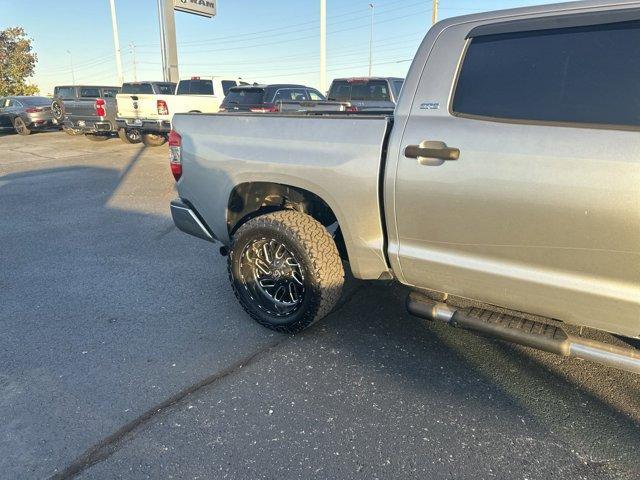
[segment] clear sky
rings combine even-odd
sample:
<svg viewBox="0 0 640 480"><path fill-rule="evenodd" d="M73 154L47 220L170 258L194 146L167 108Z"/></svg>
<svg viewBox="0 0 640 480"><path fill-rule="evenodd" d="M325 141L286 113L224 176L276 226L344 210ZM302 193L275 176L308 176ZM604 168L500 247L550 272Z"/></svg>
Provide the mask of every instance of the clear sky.
<svg viewBox="0 0 640 480"><path fill-rule="evenodd" d="M176 11L176 22L180 76L204 75L223 75L232 78L241 77L247 81L300 83L319 87L319 0L218 0L218 14L213 20ZM22 26L32 39L39 59L33 81L39 86L42 94L51 94L54 85L72 83L70 60L74 65L76 83L117 85L117 80L109 4L109 0L0 0L0 29L12 26ZM373 63L373 75L405 76L419 43L431 24L431 0L327 0L328 80L340 76L360 76L368 74L370 3L375 4ZM135 44L137 80L162 80L156 0L115 0L125 80L134 80L134 57L130 44ZM483 11L554 2L550 0L440 0L440 18Z"/></svg>

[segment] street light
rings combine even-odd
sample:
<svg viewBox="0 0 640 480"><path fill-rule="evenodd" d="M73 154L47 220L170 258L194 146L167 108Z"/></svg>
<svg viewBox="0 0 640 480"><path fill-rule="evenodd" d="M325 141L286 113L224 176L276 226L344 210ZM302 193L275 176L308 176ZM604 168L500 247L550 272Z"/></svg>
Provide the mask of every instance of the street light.
<svg viewBox="0 0 640 480"><path fill-rule="evenodd" d="M372 75L372 53L373 39L374 17L375 11L375 7L373 3L370 3L369 6L371 9L371 20L370 31L369 54L369 77L373 76Z"/></svg>
<svg viewBox="0 0 640 480"><path fill-rule="evenodd" d="M74 86L75 84L75 76L74 69L73 65L72 54L70 50L66 50L70 57L70 62L72 77L72 82Z"/></svg>

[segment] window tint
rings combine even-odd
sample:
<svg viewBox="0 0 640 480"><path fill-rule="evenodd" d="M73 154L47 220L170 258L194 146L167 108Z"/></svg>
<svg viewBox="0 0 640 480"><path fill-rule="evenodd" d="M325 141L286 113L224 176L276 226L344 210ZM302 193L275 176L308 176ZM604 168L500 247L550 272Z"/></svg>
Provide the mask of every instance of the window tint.
<svg viewBox="0 0 640 480"><path fill-rule="evenodd" d="M325 100L325 98L319 91L311 89L308 89L307 91L310 99L314 101L321 101Z"/></svg>
<svg viewBox="0 0 640 480"><path fill-rule="evenodd" d="M120 89L114 88L103 88L102 91L102 96L105 98L115 98Z"/></svg>
<svg viewBox="0 0 640 480"><path fill-rule="evenodd" d="M80 89L80 97L87 98L96 98L100 97L100 93L98 88L90 87L84 87Z"/></svg>
<svg viewBox="0 0 640 480"><path fill-rule="evenodd" d="M184 80L179 83L177 91L177 95L214 95L213 82L210 80Z"/></svg>
<svg viewBox="0 0 640 480"><path fill-rule="evenodd" d="M489 35L472 39L468 48L458 80L452 107L455 113L521 120L640 126L640 62L634 61L640 54L640 21L613 24L548 30L544 31Z"/></svg>
<svg viewBox="0 0 640 480"><path fill-rule="evenodd" d="M157 84L156 85L156 89L158 94L167 95L173 95L175 91L176 85L175 83L159 83Z"/></svg>
<svg viewBox="0 0 640 480"><path fill-rule="evenodd" d="M390 83L392 83L392 87L394 94L395 98L397 99L400 94L402 86L403 86L404 80L394 80Z"/></svg>
<svg viewBox="0 0 640 480"><path fill-rule="evenodd" d="M221 83L223 90L224 95L228 94L230 88L237 86L237 85L236 81L228 80L222 80Z"/></svg>
<svg viewBox="0 0 640 480"><path fill-rule="evenodd" d="M50 105L52 101L50 98L37 96L22 99L22 103L28 106L43 106Z"/></svg>
<svg viewBox="0 0 640 480"><path fill-rule="evenodd" d="M224 100L223 104L228 105L255 105L263 103L264 93L265 93L264 89L251 88L251 89L231 89Z"/></svg>
<svg viewBox="0 0 640 480"><path fill-rule="evenodd" d="M282 88L277 90L272 101L274 102L281 101L304 101L309 100L306 89L298 88Z"/></svg>
<svg viewBox="0 0 640 480"><path fill-rule="evenodd" d="M122 87L122 94L153 94L153 86L149 83L125 83Z"/></svg>
<svg viewBox="0 0 640 480"><path fill-rule="evenodd" d="M346 81L334 81L331 85L328 97L329 100L345 102L351 100L351 85Z"/></svg>
<svg viewBox="0 0 640 480"><path fill-rule="evenodd" d="M56 87L55 91L54 96L63 99L70 98L74 98L75 94L75 89L72 87Z"/></svg>
<svg viewBox="0 0 640 480"><path fill-rule="evenodd" d="M364 101L390 101L390 95L387 82L382 80L377 80L375 81L369 81L365 83L355 83L352 85L351 100Z"/></svg>

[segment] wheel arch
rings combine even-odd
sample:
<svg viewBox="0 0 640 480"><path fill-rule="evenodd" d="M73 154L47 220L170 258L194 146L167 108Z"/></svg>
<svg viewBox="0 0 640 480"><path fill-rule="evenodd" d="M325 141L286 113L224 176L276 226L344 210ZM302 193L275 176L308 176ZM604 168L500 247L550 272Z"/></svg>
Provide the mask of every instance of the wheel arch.
<svg viewBox="0 0 640 480"><path fill-rule="evenodd" d="M295 210L307 214L319 222L332 233L340 254L344 259L349 260L342 229L337 215L328 203L320 196L309 190L284 183L261 181L240 183L233 188L229 196L227 206L227 227L230 237L246 222L258 216L275 211L284 210Z"/></svg>

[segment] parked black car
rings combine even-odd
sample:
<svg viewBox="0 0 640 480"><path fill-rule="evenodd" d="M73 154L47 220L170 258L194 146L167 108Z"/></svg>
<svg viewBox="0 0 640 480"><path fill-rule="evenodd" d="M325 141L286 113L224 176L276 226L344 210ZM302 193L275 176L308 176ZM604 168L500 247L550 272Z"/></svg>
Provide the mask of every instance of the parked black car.
<svg viewBox="0 0 640 480"><path fill-rule="evenodd" d="M0 130L14 130L21 135L29 135L32 131L48 129L55 126L51 111L51 99L46 97L34 96L11 96L0 98Z"/></svg>
<svg viewBox="0 0 640 480"><path fill-rule="evenodd" d="M54 99L51 105L52 113L54 117L68 134L83 134L92 140L104 140L116 133L116 94L120 92L120 87L112 86L99 86L78 85L74 86L58 86L54 88Z"/></svg>
<svg viewBox="0 0 640 480"><path fill-rule="evenodd" d="M277 103L280 101L318 101L325 100L325 97L316 89L302 85L292 84L273 84L269 85L255 84L232 87L224 98L220 108L221 112L227 111L234 112L258 112L263 113L279 111Z"/></svg>

